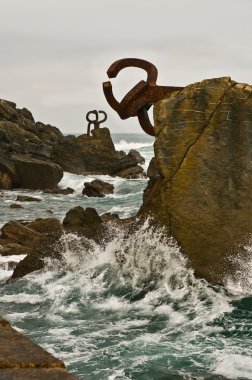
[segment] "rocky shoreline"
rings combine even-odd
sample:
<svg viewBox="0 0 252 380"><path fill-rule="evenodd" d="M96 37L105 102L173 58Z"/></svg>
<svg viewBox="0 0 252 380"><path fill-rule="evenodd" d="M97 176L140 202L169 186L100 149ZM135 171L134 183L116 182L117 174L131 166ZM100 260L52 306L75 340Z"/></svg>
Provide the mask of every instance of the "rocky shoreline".
<svg viewBox="0 0 252 380"><path fill-rule="evenodd" d="M136 178L143 175L143 169L139 164L142 159L134 152L127 154L116 151L108 128L92 129L92 136L85 134L78 136L70 135L66 136L57 128L48 124L46 125L40 122L35 122L31 112L25 108L19 109L15 103L6 100L0 99L0 189L26 188L27 189L57 189L59 181L61 180L64 171L76 174L107 174L115 176L120 176L124 178Z"/></svg>
<svg viewBox="0 0 252 380"><path fill-rule="evenodd" d="M248 253L244 246L251 236L252 228L250 215L252 210L251 193L252 167L251 162L252 120L251 116L252 86L235 82L228 78L214 78L190 85L155 104L154 112L155 130L155 157L151 162L147 172L150 179L147 187L144 192L143 203L132 223L140 223L150 217L152 226L164 229L168 237L172 237L178 242L182 253L187 256L196 276L203 278L213 284L224 285L226 276L235 276L240 269L238 263L232 259L238 255L245 257ZM93 136L82 135L78 137L70 136L64 137L57 128L39 123L35 123L30 112L25 109L19 110L13 102L0 101L0 131L1 135L0 152L1 186L23 185L21 166L36 168L38 156L43 157L42 166L53 165L47 170L41 169L40 173L46 173L45 178L51 177L51 189L57 187L57 182L64 169L74 173L102 173L130 178L141 175L143 170L139 165L141 158L136 152L125 153L116 151L107 128L92 130ZM37 220L29 223L16 221L7 223L2 229L0 243L3 251L23 252L27 240L28 257L24 259L27 266L30 259L36 262L35 268L40 269L43 256L38 253L39 260L35 260L36 255L31 252L41 252L40 243L46 246L55 246L60 234L68 230L98 241L110 237L109 223L120 228L129 223L114 216L106 216L106 222L93 210L80 208L68 212L62 224L54 219ZM85 185L84 193L101 197L108 192L113 192L112 188L98 181ZM20 266L22 261L13 272L14 278ZM26 177L32 177L31 173L25 170ZM51 235L42 235L50 230ZM13 132L16 138L9 138Z"/></svg>

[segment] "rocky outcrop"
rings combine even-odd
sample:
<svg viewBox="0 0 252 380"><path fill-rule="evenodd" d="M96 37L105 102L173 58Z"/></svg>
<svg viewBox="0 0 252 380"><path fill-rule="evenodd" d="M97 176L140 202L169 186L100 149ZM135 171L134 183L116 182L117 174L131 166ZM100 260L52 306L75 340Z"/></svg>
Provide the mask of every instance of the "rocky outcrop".
<svg viewBox="0 0 252 380"><path fill-rule="evenodd" d="M59 143L54 144L51 159L62 167L66 171L78 174L86 174L90 173L101 174L109 174L113 167L115 162L119 159L110 135L108 128L102 128L98 129L91 130L92 137L84 134L77 137L73 136L67 136L61 139Z"/></svg>
<svg viewBox="0 0 252 380"><path fill-rule="evenodd" d="M135 154L129 153L128 154L122 157L116 162L114 164L113 168L110 173L113 176L119 176L123 178L138 178L143 176L144 171L142 167L138 165L139 161L139 157Z"/></svg>
<svg viewBox="0 0 252 380"><path fill-rule="evenodd" d="M242 251L244 245L252 232L252 166L251 162L252 140L252 87L245 84L239 84L228 78L217 78L190 85L157 103L154 108L154 115L156 140L154 145L156 161L160 175L153 181L139 215L152 215L154 224L166 227L167 233L173 236L180 244L184 253L188 256L196 274L214 283L223 283L225 276L237 270L231 263L230 257Z"/></svg>
<svg viewBox="0 0 252 380"><path fill-rule="evenodd" d="M120 166L119 162L122 157L122 152L116 151L108 128L92 129L92 136L84 134L77 137L72 135L64 136L56 127L39 122L35 122L31 112L25 108L21 109L17 108L15 103L0 99L0 189L24 188L45 190L46 189L57 189L57 186L63 175L63 170L69 172L77 174L112 174L119 175L125 168ZM131 172L127 174L123 171L122 176L131 176L132 169L135 175L140 174L142 169L136 164L143 162L143 158L135 150L128 154L132 156L131 166L126 167L131 168Z"/></svg>
<svg viewBox="0 0 252 380"><path fill-rule="evenodd" d="M60 261L64 250L64 242L61 238L64 234L73 233L78 235L83 241L83 249L89 250L90 246L90 241L102 245L113 237L114 229L124 224L118 217L108 217L103 220L93 208L83 208L79 206L68 211L62 223L57 219L53 218L40 218L31 222L17 221L11 221L7 223L2 227L0 239L0 255L6 256L23 254L27 256L17 264L13 272L12 277L7 281L12 281L32 272L43 268L48 258Z"/></svg>
<svg viewBox="0 0 252 380"><path fill-rule="evenodd" d="M94 180L90 182L85 182L84 185L85 186L82 192L82 194L88 197L103 197L107 194L112 194L114 191L114 186L111 184L101 180L97 179Z"/></svg>

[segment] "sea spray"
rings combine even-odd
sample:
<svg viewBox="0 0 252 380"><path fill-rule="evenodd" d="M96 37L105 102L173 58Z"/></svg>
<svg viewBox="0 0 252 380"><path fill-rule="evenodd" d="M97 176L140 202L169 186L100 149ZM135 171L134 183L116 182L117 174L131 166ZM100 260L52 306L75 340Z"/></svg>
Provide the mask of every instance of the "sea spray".
<svg viewBox="0 0 252 380"><path fill-rule="evenodd" d="M44 270L29 275L13 284L8 284L4 289L5 297L1 297L1 306L4 313L14 324L34 340L65 361L69 369L84 379L163 379L175 376L182 379L196 379L219 374L228 375L225 364L231 354L242 359L246 366L246 371L236 360L233 364L240 377L252 378L252 366L247 366L252 353L252 341L251 330L247 329L246 344L242 335L241 325L230 326L230 321L235 321L240 305L224 288L210 286L206 281L195 278L187 260L181 253L177 244L171 239L167 239L162 232L151 228L147 222L126 237L120 232L108 243L101 246L73 234L63 235L61 240L62 260L49 260ZM249 313L241 324L248 324Z"/></svg>

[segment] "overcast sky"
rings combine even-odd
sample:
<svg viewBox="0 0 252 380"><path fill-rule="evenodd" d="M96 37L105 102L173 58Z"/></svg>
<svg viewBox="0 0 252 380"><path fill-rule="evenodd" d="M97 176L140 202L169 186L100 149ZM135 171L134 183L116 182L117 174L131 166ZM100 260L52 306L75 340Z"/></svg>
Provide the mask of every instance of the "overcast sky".
<svg viewBox="0 0 252 380"><path fill-rule="evenodd" d="M186 85L206 78L228 76L237 81L252 83L252 0L0 0L0 98L16 102L19 108L25 107L31 110L36 120L55 125L64 132L86 132L85 114L92 109L104 110L109 114L106 124L112 132L142 132L136 119L121 120L107 104L102 91L102 82L107 80L106 71L115 60L127 57L143 58L154 63L159 71L158 83L164 85ZM146 78L143 70L125 69L113 82L114 93L120 98L138 81Z"/></svg>

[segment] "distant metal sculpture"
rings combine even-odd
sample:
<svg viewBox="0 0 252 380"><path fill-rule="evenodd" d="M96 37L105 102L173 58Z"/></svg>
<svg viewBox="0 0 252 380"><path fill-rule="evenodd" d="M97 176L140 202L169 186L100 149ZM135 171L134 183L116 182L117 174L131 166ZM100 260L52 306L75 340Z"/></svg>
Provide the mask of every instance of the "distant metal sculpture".
<svg viewBox="0 0 252 380"><path fill-rule="evenodd" d="M87 135L90 136L91 125L93 124L94 125L94 129L98 129L99 128L101 123L105 122L107 120L107 116L106 112L102 111L92 110L94 111L89 111L86 115L86 119L89 123L88 124L87 131ZM105 117L101 120L99 120L99 114L103 114L104 116ZM96 115L95 116L95 119L91 119L88 117L92 114Z"/></svg>
<svg viewBox="0 0 252 380"><path fill-rule="evenodd" d="M121 119L125 119L137 116L142 129L149 135L155 136L154 128L151 123L147 111L153 104L174 92L182 90L184 87L161 86L157 86L156 82L158 74L157 68L151 63L142 59L132 58L127 58L116 61L112 64L107 71L107 73L109 78L115 78L121 70L127 67L135 67L143 69L147 72L147 81L142 80L131 89L125 96L120 103L114 97L112 89L112 85L110 81L103 83L103 90L107 101L112 108L117 112Z"/></svg>

